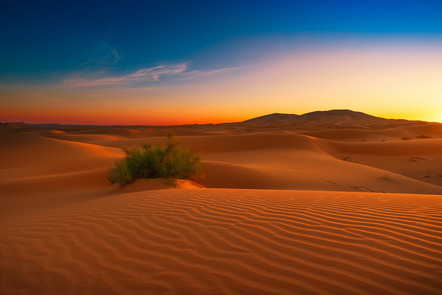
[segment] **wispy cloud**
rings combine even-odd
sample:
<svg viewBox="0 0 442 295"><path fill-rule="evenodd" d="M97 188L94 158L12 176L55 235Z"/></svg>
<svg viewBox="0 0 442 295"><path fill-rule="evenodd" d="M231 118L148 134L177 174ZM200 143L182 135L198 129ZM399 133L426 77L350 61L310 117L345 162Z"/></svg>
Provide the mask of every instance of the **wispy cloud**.
<svg viewBox="0 0 442 295"><path fill-rule="evenodd" d="M62 81L61 85L65 87L77 88L84 87L105 86L124 85L128 85L142 82L155 81L159 81L161 77L166 76L171 76L180 74L186 71L187 67L187 63L179 63L181 64L164 65L160 65L155 67L145 68L141 69L129 74L118 76L110 76L97 78L97 74L92 77L82 77L78 74L74 77L67 78Z"/></svg>
<svg viewBox="0 0 442 295"><path fill-rule="evenodd" d="M147 68L143 68L128 74L117 76L112 76L107 72L86 73L82 72L74 74L62 80L59 86L73 88L98 87L123 86L133 86L145 88L146 82L154 82L159 81L163 78L173 76L175 80L186 80L199 79L220 73L239 69L242 67L235 67L207 70L197 70L187 71L188 67L188 63L177 63L179 64L161 65ZM150 89L153 87L148 87L146 88Z"/></svg>
<svg viewBox="0 0 442 295"><path fill-rule="evenodd" d="M201 78L206 77L220 73L237 70L238 70L244 67L241 66L237 66L239 67L233 67L225 68L210 70L197 70L189 71L184 73L180 76L180 80L188 80Z"/></svg>

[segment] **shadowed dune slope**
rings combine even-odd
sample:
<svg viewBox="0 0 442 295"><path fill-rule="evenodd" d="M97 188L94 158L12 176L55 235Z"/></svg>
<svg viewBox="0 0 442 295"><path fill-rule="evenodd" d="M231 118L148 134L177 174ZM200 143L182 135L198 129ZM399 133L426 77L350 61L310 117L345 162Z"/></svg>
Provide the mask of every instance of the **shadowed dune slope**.
<svg viewBox="0 0 442 295"><path fill-rule="evenodd" d="M110 196L58 209L37 218L29 218L13 225L0 227L0 283L0 294L334 294L439 294L442 289L442 200L441 196L334 192L250 190L191 189L187 190L162 190Z"/></svg>

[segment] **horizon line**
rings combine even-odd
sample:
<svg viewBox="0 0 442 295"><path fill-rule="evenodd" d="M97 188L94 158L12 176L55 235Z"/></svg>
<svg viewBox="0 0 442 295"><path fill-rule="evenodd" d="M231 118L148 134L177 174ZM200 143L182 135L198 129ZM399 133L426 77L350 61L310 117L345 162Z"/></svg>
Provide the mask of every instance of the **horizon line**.
<svg viewBox="0 0 442 295"><path fill-rule="evenodd" d="M7 124L23 124L31 126L68 126L91 127L133 127L137 126L158 127L166 127L189 126L195 126L212 125L231 124L244 123L250 120L267 116L276 115L288 115L301 116L313 113L321 112L342 111L348 111L354 113L360 113L377 118L380 118L388 120L403 120L411 122L418 122L437 123L442 124L442 122L434 121L428 121L420 119L416 120L415 119L393 118L389 118L372 115L364 112L351 110L352 109L331 109L329 110L320 110L308 112L304 113L300 115L292 113L282 113L276 112L262 115L254 117L240 121L229 122L209 123L194 123L172 124L91 124L57 123L53 122L41 123L31 123L23 121L14 121L0 122L0 125Z"/></svg>

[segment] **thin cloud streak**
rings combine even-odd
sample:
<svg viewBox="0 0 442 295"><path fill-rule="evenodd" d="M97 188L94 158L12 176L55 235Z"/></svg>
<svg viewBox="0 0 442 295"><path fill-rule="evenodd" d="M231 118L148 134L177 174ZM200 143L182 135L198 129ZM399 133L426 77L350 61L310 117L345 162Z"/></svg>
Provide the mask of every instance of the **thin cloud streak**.
<svg viewBox="0 0 442 295"><path fill-rule="evenodd" d="M153 67L140 69L132 73L120 76L97 78L97 76L107 75L104 73L99 74L95 73L94 76L84 77L80 74L77 74L62 80L58 86L73 88L97 87L120 86L133 86L139 88L135 86L141 86L140 83L147 82L156 82L160 81L162 77L174 76L176 80L185 80L198 79L224 72L226 72L240 69L241 67L234 67L209 70L199 70L185 71L189 68L187 63L178 63L180 64L165 65L161 65ZM151 89L151 87L147 87L147 89Z"/></svg>
<svg viewBox="0 0 442 295"><path fill-rule="evenodd" d="M167 65L160 65L155 67L145 68L136 71L130 74L120 76L100 78L90 78L76 77L64 79L61 83L61 86L73 88L91 87L100 86L124 85L128 85L133 83L140 82L159 81L161 76L171 76L180 74L186 71L187 67L187 63L179 63L181 64Z"/></svg>
<svg viewBox="0 0 442 295"><path fill-rule="evenodd" d="M240 67L234 67L224 68L212 70L206 70L208 71L202 70L195 70L183 73L183 75L179 79L186 80L203 77L210 75L216 74L229 71L237 70L245 67L241 66L238 66Z"/></svg>

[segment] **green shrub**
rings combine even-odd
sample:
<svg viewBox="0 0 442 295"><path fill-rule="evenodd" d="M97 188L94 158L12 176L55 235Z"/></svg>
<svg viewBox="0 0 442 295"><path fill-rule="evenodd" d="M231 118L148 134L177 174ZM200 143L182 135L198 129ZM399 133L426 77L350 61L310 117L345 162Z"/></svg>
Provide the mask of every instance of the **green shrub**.
<svg viewBox="0 0 442 295"><path fill-rule="evenodd" d="M184 148L178 147L178 142L172 134L168 134L168 140L165 146L159 144L156 146L144 145L140 148L125 149L126 157L115 163L115 167L111 168L108 172L107 178L112 183L118 183L121 185L129 184L138 178L170 178L187 179L199 181L202 173L201 158L199 154Z"/></svg>

